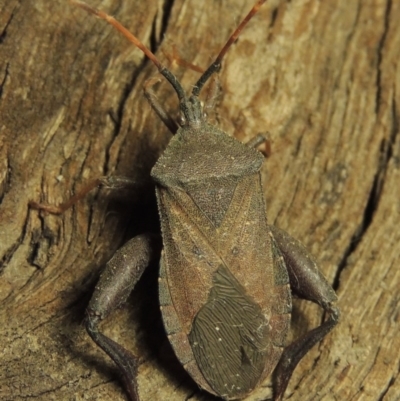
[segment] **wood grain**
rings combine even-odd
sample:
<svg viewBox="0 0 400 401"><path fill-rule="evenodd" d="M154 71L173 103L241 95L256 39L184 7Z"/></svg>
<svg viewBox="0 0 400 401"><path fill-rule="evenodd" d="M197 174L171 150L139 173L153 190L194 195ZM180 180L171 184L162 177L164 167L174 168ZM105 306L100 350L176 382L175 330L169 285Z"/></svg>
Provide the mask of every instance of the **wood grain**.
<svg viewBox="0 0 400 401"><path fill-rule="evenodd" d="M303 241L320 262L321 268L338 293L342 317L339 326L300 363L293 376L285 397L292 400L400 400L400 337L398 333L400 320L400 229L400 139L399 130L400 98L400 2L392 0L275 0L264 6L226 57L220 78L223 89L217 109L217 121L226 131L244 141L259 132L270 132L273 150L263 170L269 220ZM59 217L28 209L28 200L61 203L95 177L112 174L125 175L142 182L171 137L143 98L142 89L145 80L157 74L154 66L110 27L64 1L37 1L0 0L0 374L0 399L5 400L126 400L115 366L88 338L82 325L84 311L101 268L113 252L128 236L157 226L152 187L132 192L129 198L97 190ZM165 60L163 53L173 54L176 48L182 58L205 68L241 18L250 9L253 0L201 2L194 0L159 1L105 0L90 3L114 15ZM212 400L210 396L200 392L176 361L162 329L157 301L157 266L150 267L127 304L102 326L109 335L141 356L139 383L142 400ZM319 324L323 316L317 307L296 300L293 321L293 336ZM177 103L170 86L163 81L155 90L173 114ZM188 89L199 75L174 65L170 66ZM267 386L248 400L261 400L271 392Z"/></svg>

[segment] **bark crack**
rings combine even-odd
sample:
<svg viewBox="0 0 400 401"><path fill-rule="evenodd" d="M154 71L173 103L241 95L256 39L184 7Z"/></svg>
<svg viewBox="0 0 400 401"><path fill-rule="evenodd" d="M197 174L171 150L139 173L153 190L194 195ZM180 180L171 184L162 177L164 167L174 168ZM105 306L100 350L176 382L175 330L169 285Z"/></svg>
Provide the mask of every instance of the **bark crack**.
<svg viewBox="0 0 400 401"><path fill-rule="evenodd" d="M393 157L393 148L400 129L399 117L397 113L397 105L394 97L392 100L392 126L391 133L388 140L383 139L381 144L379 160L378 166L364 211L362 222L356 230L351 239L349 246L345 252L341 262L339 264L337 274L334 281L334 288L336 291L339 285L339 280L342 270L346 267L348 258L355 250L372 222L374 214L378 207L382 193L386 175L390 161Z"/></svg>
<svg viewBox="0 0 400 401"><path fill-rule="evenodd" d="M2 98L3 90L4 85L5 85L7 80L9 76L9 63L6 63L6 65L4 75L2 81L0 83L0 99ZM0 44L1 42L1 35L0 37Z"/></svg>
<svg viewBox="0 0 400 401"><path fill-rule="evenodd" d="M110 110L108 114L111 120L114 124L113 136L114 138L118 137L122 127L122 123L124 114L125 106L134 88L139 75L147 63L148 61L145 57L138 67L133 73L129 82L125 86L120 98L118 99L117 104L116 111ZM105 163L104 175L109 175L108 167L109 163L109 156L107 152L106 156Z"/></svg>
<svg viewBox="0 0 400 401"><path fill-rule="evenodd" d="M138 78L140 74L149 61L145 56L141 62L132 74L131 78L124 88L120 97L117 101L116 111L109 109L108 115L113 123L114 125L113 136L114 138L118 137L122 127L122 123L124 114L125 106L134 88ZM155 18L153 22L153 26L150 35L150 49L154 54L156 46L154 43L154 30L155 22L157 18ZM106 153L105 167L104 171L104 175L109 175L108 167L109 163L109 155Z"/></svg>
<svg viewBox="0 0 400 401"><path fill-rule="evenodd" d="M114 124L114 132L113 134L114 138L118 136L121 130L125 106L134 88L140 74L149 61L145 56L138 67L133 73L130 80L125 87L117 105L116 113L110 110L108 114ZM161 26L159 35L157 35L157 15L155 16L150 35L150 49L154 54L161 44L164 35L167 28L169 19L174 1L166 0L161 8L162 10ZM106 154L105 167L108 166L109 158ZM107 167L105 169L105 175L110 174ZM157 39L158 36L161 39Z"/></svg>
<svg viewBox="0 0 400 401"><path fill-rule="evenodd" d="M77 383L81 380L87 378L87 375L80 375L74 380L69 380L49 389L45 390L36 393L24 394L20 394L19 393L18 398L25 399L32 399L39 398L44 395L49 394L54 394L57 390L61 390L62 388L67 386L71 387L73 385Z"/></svg>
<svg viewBox="0 0 400 401"><path fill-rule="evenodd" d="M157 51L163 40L165 34L167 30L168 26L170 20L171 12L174 2L174 0L165 0L163 4L159 7L159 11L156 15L153 22L152 29L150 37L150 50L154 53Z"/></svg>
<svg viewBox="0 0 400 401"><path fill-rule="evenodd" d="M5 251L3 255L0 260L0 275L4 270L21 244L22 244L25 236L27 232L28 220L26 218L24 224L21 229L20 234L15 240L11 246L7 249Z"/></svg>
<svg viewBox="0 0 400 401"><path fill-rule="evenodd" d="M14 16L14 14L12 11L11 14L8 20L7 20L5 25L3 29L0 33L0 46L3 43L7 36L7 30Z"/></svg>
<svg viewBox="0 0 400 401"><path fill-rule="evenodd" d="M379 401L383 401L386 395L394 383L396 378L392 377L389 382L387 386L382 392L382 393L378 399L376 400Z"/></svg>
<svg viewBox="0 0 400 401"><path fill-rule="evenodd" d="M5 172L4 177L2 181L0 181L0 207L2 203L5 195L10 189L10 187L12 180L12 170L9 153L6 156L6 164L4 170ZM0 86L0 99L1 97L1 84Z"/></svg>
<svg viewBox="0 0 400 401"><path fill-rule="evenodd" d="M385 14L384 19L384 29L380 40L378 44L377 55L377 68L376 85L377 89L376 98L375 111L377 115L381 104L382 82L382 63L384 59L384 49L389 30L390 15L392 7L392 0L388 0L386 4Z"/></svg>
<svg viewBox="0 0 400 401"><path fill-rule="evenodd" d="M341 261L339 262L337 272L333 282L333 289L336 291L339 287L340 278L342 271L346 268L349 257L354 253L372 222L374 214L378 207L382 192L384 177L386 173L388 161L387 152L383 153L381 148L381 153L380 157L381 161L378 166L369 194L368 200L364 209L363 216L361 222L354 232L351 238L348 246L344 253Z"/></svg>

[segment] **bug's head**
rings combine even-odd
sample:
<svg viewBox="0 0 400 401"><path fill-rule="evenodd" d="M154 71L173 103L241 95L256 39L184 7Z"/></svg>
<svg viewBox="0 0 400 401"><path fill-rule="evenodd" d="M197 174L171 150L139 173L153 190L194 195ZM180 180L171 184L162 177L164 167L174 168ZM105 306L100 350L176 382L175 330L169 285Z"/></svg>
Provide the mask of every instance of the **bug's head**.
<svg viewBox="0 0 400 401"><path fill-rule="evenodd" d="M180 103L180 117L179 126L189 126L195 129L201 126L202 122L207 118L203 110L203 105L199 98L199 95L204 85L212 75L215 72L220 71L220 63L216 63L214 62L203 74L194 86L191 94L188 98L184 93L183 89L177 88L175 87L180 85L177 80L171 83L177 93ZM183 92L183 97L180 96Z"/></svg>
<svg viewBox="0 0 400 401"><path fill-rule="evenodd" d="M76 0L69 0L74 4L92 14L106 21L119 31L131 42L143 52L155 65L158 69L160 73L164 76L174 89L177 94L180 104L181 118L180 125L195 128L200 127L205 118L202 105L199 99L200 92L212 75L220 70L222 60L228 50L236 40L244 27L257 12L261 6L266 0L258 0L230 37L215 60L202 75L193 88L191 95L187 96L181 85L175 75L167 69L145 45L135 36L116 20L112 17L104 12L93 8L83 2Z"/></svg>
<svg viewBox="0 0 400 401"><path fill-rule="evenodd" d="M180 101L180 112L179 125L183 127L185 126L189 126L193 128L197 128L201 126L202 122L206 119L203 110L203 106L200 101L198 97L191 96L188 98L183 99L185 100Z"/></svg>

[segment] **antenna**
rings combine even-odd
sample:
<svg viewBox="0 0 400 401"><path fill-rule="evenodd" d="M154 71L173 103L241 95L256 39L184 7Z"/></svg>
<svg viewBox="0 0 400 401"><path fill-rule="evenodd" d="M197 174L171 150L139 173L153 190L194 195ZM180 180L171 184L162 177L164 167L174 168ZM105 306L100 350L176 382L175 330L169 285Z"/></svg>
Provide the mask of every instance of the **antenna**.
<svg viewBox="0 0 400 401"><path fill-rule="evenodd" d="M100 18L106 21L120 32L132 43L144 53L155 65L159 71L168 81L172 86L176 92L180 101L184 100L186 97L184 90L175 75L165 67L149 49L134 35L119 22L116 19L104 12L96 9L81 1L75 0L70 0L71 3ZM268 0L258 0L257 2L232 34L220 52L215 60L207 69L199 79L193 88L191 96L198 97L201 90L206 82L212 75L220 70L222 60L229 49L236 40L243 29L252 18L258 11L259 8Z"/></svg>
<svg viewBox="0 0 400 401"><path fill-rule="evenodd" d="M166 68L157 58L141 41L119 22L116 19L104 12L96 9L83 2L75 0L70 0L72 4L73 4L94 15L106 21L107 22L120 32L132 43L144 53L155 65L159 71L170 83L176 92L180 101L186 97L183 89L175 75Z"/></svg>
<svg viewBox="0 0 400 401"><path fill-rule="evenodd" d="M252 8L236 29L229 38L224 46L215 60L207 69L199 79L193 88L192 95L197 97L204 85L207 81L214 73L219 71L221 67L221 63L223 58L229 49L236 40L240 34L243 29L252 18L258 11L261 6L267 1L265 0L259 0Z"/></svg>

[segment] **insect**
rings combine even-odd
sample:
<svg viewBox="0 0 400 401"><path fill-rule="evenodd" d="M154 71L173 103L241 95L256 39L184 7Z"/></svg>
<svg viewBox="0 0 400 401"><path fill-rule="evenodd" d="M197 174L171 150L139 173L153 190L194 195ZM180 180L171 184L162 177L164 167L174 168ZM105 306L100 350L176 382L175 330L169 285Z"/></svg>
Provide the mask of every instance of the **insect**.
<svg viewBox="0 0 400 401"><path fill-rule="evenodd" d="M186 370L201 388L226 400L243 399L259 386L275 369L274 400L282 399L293 371L304 355L333 329L339 318L336 294L319 270L314 259L299 242L283 231L267 223L260 172L264 157L256 148L265 140L259 136L244 145L207 122L198 94L210 78L220 70L222 59L241 31L266 0L259 0L230 37L215 60L203 74L194 86L191 94L187 95L176 77L133 35L112 17L79 1L72 1L75 5L105 20L122 33L151 60L176 92L180 104L181 120L179 125L169 117L150 88L145 88L146 95L157 114L174 135L150 173L156 185L156 193L161 224L163 249L160 262L159 285L159 300L166 332L177 357ZM90 336L117 364L122 374L130 399L140 401L137 383L138 358L99 331L99 324L126 300L159 247L159 237L146 233L129 240L109 261L100 279L87 310L86 327ZM325 322L285 347L292 309L292 294L319 304L328 314ZM119 185L122 181L109 179L105 183L110 187ZM33 204L34 207L52 211L41 204ZM70 200L64 208L72 205Z"/></svg>

